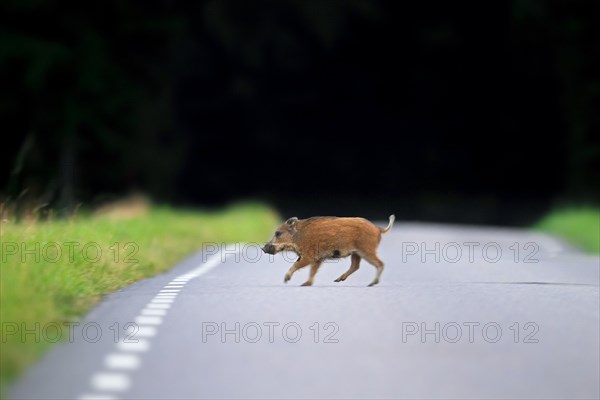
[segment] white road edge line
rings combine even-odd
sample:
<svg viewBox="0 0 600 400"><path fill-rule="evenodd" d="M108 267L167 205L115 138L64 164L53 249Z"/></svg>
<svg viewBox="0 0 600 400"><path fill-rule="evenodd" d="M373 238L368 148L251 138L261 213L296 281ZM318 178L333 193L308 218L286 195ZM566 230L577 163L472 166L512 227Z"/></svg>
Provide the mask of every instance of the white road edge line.
<svg viewBox="0 0 600 400"><path fill-rule="evenodd" d="M116 369L133 370L138 368L141 363L140 358L133 354L109 353L105 358L105 364L107 368L112 369Z"/></svg>
<svg viewBox="0 0 600 400"><path fill-rule="evenodd" d="M104 392L117 392L124 391L130 388L131 384L130 376L122 371L127 370L136 370L141 364L141 359L134 353L142 353L148 351L151 343L148 339L136 338L136 336L149 338L156 335L157 330L180 291L189 280L194 279L207 273L224 262L223 249L227 249L226 245L220 248L218 253L214 254L203 263L184 274L173 279L168 283L143 307L135 318L135 322L139 325L137 331L131 330L132 338L125 338L117 343L117 352L110 353L104 357L104 363L108 371L100 371L92 375L90 382L91 387L97 391L96 393L87 393L79 396L78 400L118 400L115 396ZM228 250L225 256L238 255L242 246L236 246L235 253ZM110 372L116 370L121 372Z"/></svg>
<svg viewBox="0 0 600 400"><path fill-rule="evenodd" d="M130 387L131 383L129 376L123 373L112 373L100 372L102 373L97 373L92 376L92 386L96 389L100 391L122 391L126 390Z"/></svg>
<svg viewBox="0 0 600 400"><path fill-rule="evenodd" d="M142 353L148 351L150 347L150 342L145 339L133 339L120 341L116 344L119 350L125 352L135 352Z"/></svg>
<svg viewBox="0 0 600 400"><path fill-rule="evenodd" d="M146 305L147 310L148 309L162 309L166 310L170 308L172 306L169 304L158 304L150 303Z"/></svg>
<svg viewBox="0 0 600 400"><path fill-rule="evenodd" d="M81 400L117 400L117 398L111 395L97 394L83 394L76 399Z"/></svg>
<svg viewBox="0 0 600 400"><path fill-rule="evenodd" d="M137 327L137 328L134 332L133 328L129 333L129 331L127 332L137 338L149 337L153 337L155 336L157 332L157 328L154 326L146 326L142 325ZM151 310L154 311L165 311L163 310Z"/></svg>

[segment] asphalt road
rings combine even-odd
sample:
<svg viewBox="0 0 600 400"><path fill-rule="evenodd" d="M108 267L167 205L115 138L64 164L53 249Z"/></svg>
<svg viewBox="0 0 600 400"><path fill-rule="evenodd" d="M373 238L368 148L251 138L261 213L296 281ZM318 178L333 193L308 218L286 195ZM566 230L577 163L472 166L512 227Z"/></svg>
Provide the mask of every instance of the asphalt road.
<svg viewBox="0 0 600 400"><path fill-rule="evenodd" d="M333 282L350 264L349 258L323 264L312 287L298 287L308 276L308 267L296 273L288 285L282 280L294 257L258 255L258 246L231 246L223 263L212 247L179 264L168 273L135 284L109 296L70 332L64 328L72 341L57 345L9 391L9 398L133 398L138 399L231 398L599 398L600 331L599 258L577 252L551 237L524 231L472 227L397 223L395 228L383 238L379 254L386 265L380 285L367 289L376 269L363 261L361 268L344 283ZM125 327L129 323L138 331L129 339Z"/></svg>

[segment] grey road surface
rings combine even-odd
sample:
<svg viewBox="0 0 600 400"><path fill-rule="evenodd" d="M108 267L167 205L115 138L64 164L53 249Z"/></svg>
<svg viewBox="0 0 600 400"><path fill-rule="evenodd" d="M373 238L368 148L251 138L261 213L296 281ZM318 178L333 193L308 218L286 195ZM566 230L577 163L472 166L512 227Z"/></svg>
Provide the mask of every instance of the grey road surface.
<svg viewBox="0 0 600 400"><path fill-rule="evenodd" d="M361 268L344 283L333 282L350 264L349 258L323 264L312 287L298 287L308 276L308 268L298 272L287 285L282 280L294 257L280 254L275 256L259 254L256 245L232 245L221 254L211 245L165 274L139 282L109 296L70 332L63 329L69 340L56 346L8 391L10 399L121 398L152 399L241 398L293 399L314 398L480 398L596 398L600 397L599 257L575 251L554 238L526 231L462 226L399 223L382 239L379 256L386 264L380 285L367 289L376 269L363 261Z"/></svg>

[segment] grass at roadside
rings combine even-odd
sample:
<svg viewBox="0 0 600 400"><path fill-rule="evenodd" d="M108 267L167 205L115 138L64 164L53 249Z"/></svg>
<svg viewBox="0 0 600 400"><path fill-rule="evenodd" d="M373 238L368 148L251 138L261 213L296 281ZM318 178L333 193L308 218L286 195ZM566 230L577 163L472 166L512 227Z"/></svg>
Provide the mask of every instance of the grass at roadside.
<svg viewBox="0 0 600 400"><path fill-rule="evenodd" d="M570 208L558 209L552 212L534 225L534 229L560 236L576 247L589 252L596 253L600 253L600 209L592 207L582 207L580 208Z"/></svg>
<svg viewBox="0 0 600 400"><path fill-rule="evenodd" d="M208 242L240 242L265 241L278 221L277 214L265 206L253 203L236 205L217 212L187 211L156 207L141 215L123 219L114 219L90 216L45 223L3 223L0 235L0 321L3 333L0 356L0 381L2 388L51 345L42 334L39 342L30 334L23 341L20 335L7 335L4 329L10 325L32 329L38 322L42 328L45 324L72 321L81 316L105 295L138 280L164 271ZM34 252L23 255L20 245Z"/></svg>

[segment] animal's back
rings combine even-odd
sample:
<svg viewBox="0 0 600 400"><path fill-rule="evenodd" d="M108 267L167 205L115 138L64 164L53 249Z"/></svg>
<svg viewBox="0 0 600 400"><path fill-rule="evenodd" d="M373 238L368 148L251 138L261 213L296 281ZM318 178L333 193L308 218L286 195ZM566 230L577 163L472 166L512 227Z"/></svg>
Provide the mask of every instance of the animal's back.
<svg viewBox="0 0 600 400"><path fill-rule="evenodd" d="M363 218L357 217L315 217L299 221L298 232L298 240L307 244L315 245L324 248L335 247L340 245L349 250L353 248L359 249L364 244L374 245L378 244L381 238L381 230L371 222Z"/></svg>
<svg viewBox="0 0 600 400"><path fill-rule="evenodd" d="M298 229L302 229L307 233L317 233L331 230L334 231L360 231L365 230L374 233L380 232L380 229L367 219L359 217L313 217L299 221L301 225Z"/></svg>

